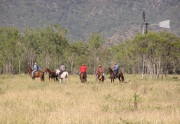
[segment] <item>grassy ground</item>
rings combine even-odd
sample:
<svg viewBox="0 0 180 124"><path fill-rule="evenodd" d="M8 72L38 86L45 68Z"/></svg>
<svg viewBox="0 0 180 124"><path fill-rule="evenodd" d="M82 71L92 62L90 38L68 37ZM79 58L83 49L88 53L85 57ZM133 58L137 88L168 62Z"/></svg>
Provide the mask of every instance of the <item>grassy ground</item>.
<svg viewBox="0 0 180 124"><path fill-rule="evenodd" d="M46 75L45 82L41 82L39 78L34 81L27 75L0 75L0 124L148 124L179 124L180 120L180 75L175 75L179 79L174 79L174 75L169 76L164 79L154 80L146 79L142 80L140 75L125 75L126 83L120 83L116 79L114 83L111 83L107 76L104 83L100 83L95 80L95 76L91 75L88 75L88 83L81 83L77 75L69 75L69 81L66 81L61 84L58 82L49 82Z"/></svg>

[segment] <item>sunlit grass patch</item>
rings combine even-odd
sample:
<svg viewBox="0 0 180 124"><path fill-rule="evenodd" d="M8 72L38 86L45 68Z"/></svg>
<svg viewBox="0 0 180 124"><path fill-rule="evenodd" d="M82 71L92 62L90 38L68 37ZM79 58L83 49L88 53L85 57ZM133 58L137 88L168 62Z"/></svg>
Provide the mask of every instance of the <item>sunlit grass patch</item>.
<svg viewBox="0 0 180 124"><path fill-rule="evenodd" d="M39 123L58 124L60 123L64 124L81 123L103 123L101 124L115 123L176 123L180 121L180 92L180 86L179 82L173 79L163 80L144 80L140 79L141 77L137 75L135 78L131 75L126 75L126 79L131 81L126 83L122 83L117 80L113 83L110 82L110 79L106 79L104 83L97 82L94 75L88 75L88 83L81 83L77 75L70 75L70 81L64 81L61 85L57 80L56 82L47 80L47 77L45 77L45 82L41 82L39 79L33 80L27 75L19 76L15 75L11 78L7 78L7 76L1 80L0 87L0 113L2 113L0 117L0 123L30 123L34 124ZM133 107L135 102L137 104L137 108Z"/></svg>

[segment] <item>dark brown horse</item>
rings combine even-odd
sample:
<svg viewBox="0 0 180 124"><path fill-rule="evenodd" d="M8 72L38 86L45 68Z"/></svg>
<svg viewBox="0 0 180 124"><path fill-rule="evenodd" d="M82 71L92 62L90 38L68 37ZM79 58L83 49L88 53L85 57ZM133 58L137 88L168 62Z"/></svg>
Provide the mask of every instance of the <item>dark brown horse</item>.
<svg viewBox="0 0 180 124"><path fill-rule="evenodd" d="M124 82L124 76L121 70L117 75L116 77L120 80L118 81Z"/></svg>
<svg viewBox="0 0 180 124"><path fill-rule="evenodd" d="M100 83L100 81L104 82L104 76L102 72L97 72L97 74L96 74L99 81Z"/></svg>
<svg viewBox="0 0 180 124"><path fill-rule="evenodd" d="M43 81L44 81L44 72L43 72L39 70L34 73L34 77L31 79L36 80L34 79L40 77L40 80ZM29 68L28 66L27 70L30 76L31 78L32 76L32 71L33 71L30 66Z"/></svg>
<svg viewBox="0 0 180 124"><path fill-rule="evenodd" d="M112 69L110 67L109 70L110 75L111 83L114 82L115 76L115 75ZM124 77L122 71L120 71L116 76L119 80L120 81L124 82Z"/></svg>
<svg viewBox="0 0 180 124"><path fill-rule="evenodd" d="M54 79L54 81L58 81L58 74L56 74L56 71L52 71L48 68L45 68L45 72L48 72L49 77L49 81L53 81L51 80Z"/></svg>
<svg viewBox="0 0 180 124"><path fill-rule="evenodd" d="M85 72L81 72L80 75L80 79L82 83L85 82L87 82L87 74Z"/></svg>
<svg viewBox="0 0 180 124"><path fill-rule="evenodd" d="M110 75L111 83L114 82L115 76L114 72L113 71L110 67L109 70Z"/></svg>

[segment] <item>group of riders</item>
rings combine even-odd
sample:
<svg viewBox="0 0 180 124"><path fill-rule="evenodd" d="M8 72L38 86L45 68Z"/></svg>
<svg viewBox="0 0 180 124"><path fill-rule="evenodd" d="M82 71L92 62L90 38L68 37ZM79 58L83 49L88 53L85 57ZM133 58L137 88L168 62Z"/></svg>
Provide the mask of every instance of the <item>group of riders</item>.
<svg viewBox="0 0 180 124"><path fill-rule="evenodd" d="M104 70L102 66L100 65L99 65L97 70L96 73L96 75L97 79L100 73L104 76L105 79L104 73ZM79 76L81 72L82 73L85 73L86 76L86 72L88 68L87 67L85 64L82 64L80 67L79 72ZM32 74L32 78L34 78L34 76L35 72L39 70L40 69L36 62L35 61L33 68ZM115 63L114 66L114 70L115 78L116 78L118 73L119 67L117 63ZM59 75L61 75L65 70L66 72L66 68L64 64L62 62L62 66L61 64Z"/></svg>
<svg viewBox="0 0 180 124"><path fill-rule="evenodd" d="M36 72L40 69L36 62L35 61L33 68L32 74L32 78L34 78L34 76L35 72ZM62 62L61 68L60 66L60 71L58 75L60 76L62 73L66 71L66 68L64 64Z"/></svg>
<svg viewBox="0 0 180 124"><path fill-rule="evenodd" d="M96 77L99 78L99 76L101 73L103 77L104 76L105 79L104 70L103 68L100 64L96 72ZM114 73L116 79L117 77L117 75L119 71L119 67L115 62L114 67Z"/></svg>

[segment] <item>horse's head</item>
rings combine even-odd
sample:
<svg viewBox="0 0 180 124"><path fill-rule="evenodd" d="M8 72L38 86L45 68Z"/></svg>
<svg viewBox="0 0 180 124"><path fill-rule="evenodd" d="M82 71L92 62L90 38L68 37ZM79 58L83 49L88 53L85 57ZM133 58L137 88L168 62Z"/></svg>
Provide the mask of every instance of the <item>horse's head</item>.
<svg viewBox="0 0 180 124"><path fill-rule="evenodd" d="M32 71L31 67L28 67L27 70L28 72Z"/></svg>
<svg viewBox="0 0 180 124"><path fill-rule="evenodd" d="M32 72L32 71L31 67L29 67L28 66L27 71L30 75Z"/></svg>
<svg viewBox="0 0 180 124"><path fill-rule="evenodd" d="M54 71L57 75L61 72L60 71L59 69L55 69Z"/></svg>
<svg viewBox="0 0 180 124"><path fill-rule="evenodd" d="M109 72L113 72L114 71L110 68L109 67Z"/></svg>
<svg viewBox="0 0 180 124"><path fill-rule="evenodd" d="M51 70L49 68L45 68L45 72L49 72Z"/></svg>

